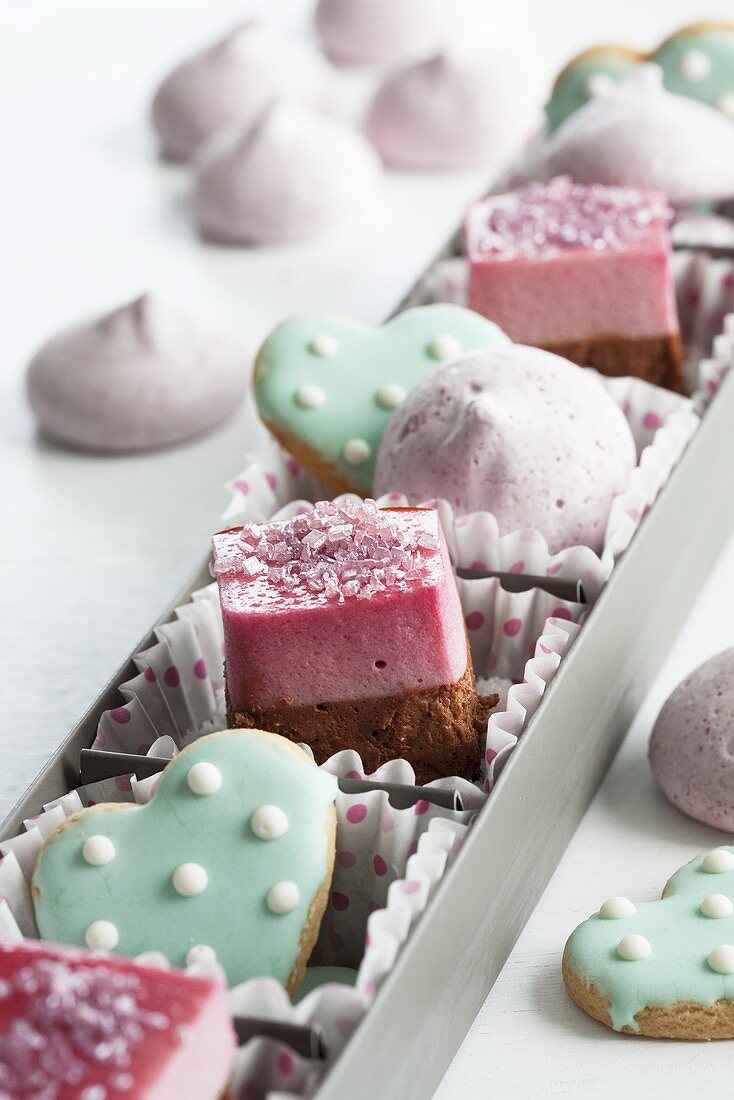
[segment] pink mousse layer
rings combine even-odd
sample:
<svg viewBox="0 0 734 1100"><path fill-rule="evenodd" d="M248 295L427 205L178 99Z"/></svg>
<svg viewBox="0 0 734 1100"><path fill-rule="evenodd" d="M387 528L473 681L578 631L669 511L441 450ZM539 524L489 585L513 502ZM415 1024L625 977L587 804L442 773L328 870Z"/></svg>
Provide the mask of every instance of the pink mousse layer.
<svg viewBox="0 0 734 1100"><path fill-rule="evenodd" d="M673 335L678 332L667 202L660 193L652 190L573 184L563 176L546 185L535 183L518 191L492 197L470 207L464 226L470 266L469 306L495 322L516 342L545 346L594 338L619 338L640 339Z"/></svg>
<svg viewBox="0 0 734 1100"><path fill-rule="evenodd" d="M224 622L226 675L231 707L235 710L375 698L456 683L467 669L467 647L463 615L438 514L434 509L377 510L372 502L342 505L350 510L320 517L317 513L276 524L252 525L244 531L249 541L243 546L243 529L222 532L214 537L213 569L218 581ZM288 590L275 568L255 573L257 565L265 559L265 539L272 546L284 545L287 536L290 548L282 557L300 578ZM342 580L318 591L320 569L332 573L334 545L343 552ZM314 540L302 577L296 562L303 537ZM335 541L318 548L320 524L327 533L336 532ZM300 535L293 530L301 522Z"/></svg>
<svg viewBox="0 0 734 1100"><path fill-rule="evenodd" d="M0 1096L28 1100L179 1100L185 1096L214 1100L227 1083L236 1049L225 986L214 978L136 965L131 961L33 941L0 940Z"/></svg>

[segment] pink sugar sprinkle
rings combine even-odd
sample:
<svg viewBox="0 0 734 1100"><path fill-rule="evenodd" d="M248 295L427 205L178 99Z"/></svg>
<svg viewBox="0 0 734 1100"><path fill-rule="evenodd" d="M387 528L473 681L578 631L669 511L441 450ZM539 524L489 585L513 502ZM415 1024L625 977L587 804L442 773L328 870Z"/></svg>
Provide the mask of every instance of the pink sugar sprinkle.
<svg viewBox="0 0 734 1100"><path fill-rule="evenodd" d="M631 187L613 187L596 184L589 186L575 184L567 177L558 177L545 184L535 182L522 189L490 200L483 209L484 233L479 245L482 252L495 254L500 258L513 258L519 255L531 256L578 249L604 250L625 247L640 239L655 225L666 224L671 220L672 212L663 197Z"/></svg>
<svg viewBox="0 0 734 1100"><path fill-rule="evenodd" d="M244 581L260 576L284 594L299 590L323 594L329 599L368 598L379 592L424 580L427 575L427 557L439 549L439 540L429 532L403 527L391 513L378 509L373 500L320 502L310 511L281 523L258 525L249 522L243 526L238 542L232 546L220 568L233 569Z"/></svg>
<svg viewBox="0 0 734 1100"><path fill-rule="evenodd" d="M76 1086L81 1090L96 1066L127 1070L135 1050L149 1032L166 1031L170 1025L169 1016L144 1009L145 992L137 975L121 973L101 966L71 968L61 960L38 959L19 969L9 980L5 995L29 998L24 1017L15 1019L0 1037L0 1081L4 1095L54 1097L61 1085Z"/></svg>

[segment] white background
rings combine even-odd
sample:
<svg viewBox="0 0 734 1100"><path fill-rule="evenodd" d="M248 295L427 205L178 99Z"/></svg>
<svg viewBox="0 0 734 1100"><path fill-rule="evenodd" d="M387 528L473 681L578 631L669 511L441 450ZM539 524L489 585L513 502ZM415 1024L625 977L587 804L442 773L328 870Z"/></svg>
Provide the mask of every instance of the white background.
<svg viewBox="0 0 734 1100"><path fill-rule="evenodd" d="M6 812L103 683L198 564L227 499L220 485L239 468L253 431L244 410L223 429L193 444L156 455L107 459L64 452L37 440L22 394L23 369L34 348L58 327L150 289L237 326L251 347L284 313L310 307L337 308L374 322L384 317L439 246L486 175L389 176L380 206L330 238L295 247L247 251L201 245L187 214L188 173L158 164L146 122L149 97L158 79L179 58L255 10L286 26L305 25L306 0L5 0L0 48L0 332L0 508L1 538L0 817ZM734 542L708 583L611 772L437 1094L441 1100L469 1097L684 1095L706 1086L723 1096L731 1093L731 1048L644 1041L614 1035L584 1017L566 998L558 961L566 934L610 893L653 898L671 872L697 851L721 842L723 837L682 817L655 793L644 756L651 723L667 692L693 665L732 642ZM525 66L538 65L550 78L570 54L591 43L620 39L648 48L684 22L712 15L704 3L651 0L612 6L576 0L515 0L510 5L486 1L493 38L519 49ZM371 79L351 74L342 79L344 111L354 111ZM719 16L734 13L722 0Z"/></svg>

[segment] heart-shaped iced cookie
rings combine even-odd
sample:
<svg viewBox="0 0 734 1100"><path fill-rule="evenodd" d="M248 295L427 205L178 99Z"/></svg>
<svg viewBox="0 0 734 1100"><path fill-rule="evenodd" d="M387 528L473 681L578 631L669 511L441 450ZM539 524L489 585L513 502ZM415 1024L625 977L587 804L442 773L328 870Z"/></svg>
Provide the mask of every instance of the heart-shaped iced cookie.
<svg viewBox="0 0 734 1100"><path fill-rule="evenodd" d="M661 901L633 903L624 897L609 898L596 914L579 926L567 941L563 960L563 977L571 996L585 1012L613 1029L645 1036L690 1039L734 1038L734 847L721 847L697 857L674 874L666 886Z"/></svg>
<svg viewBox="0 0 734 1100"><path fill-rule="evenodd" d="M604 95L625 76L633 65L647 61L655 62L662 68L664 84L668 91L696 99L718 109L734 119L734 23L724 22L694 23L681 29L648 54L623 45L600 45L584 51L567 64L556 79L550 100L546 106L549 129L554 130L570 115L590 100Z"/></svg>
<svg viewBox="0 0 734 1100"><path fill-rule="evenodd" d="M336 492L371 493L375 458L382 434L393 412L414 385L441 362L465 352L510 341L496 325L472 311L453 304L436 304L407 310L378 329L335 313L312 313L297 315L280 324L268 337L257 355L254 381L256 402L263 420L283 446Z"/></svg>
<svg viewBox="0 0 734 1100"><path fill-rule="evenodd" d="M145 805L110 804L94 806L71 817L50 836L39 855L33 879L36 919L44 939L108 950L131 956L152 950L162 951L175 966L217 958L232 985L256 976L277 977L290 992L297 987L317 935L331 880L334 852L336 780L286 739L261 731L223 731L198 740L167 765L152 800Z"/></svg>

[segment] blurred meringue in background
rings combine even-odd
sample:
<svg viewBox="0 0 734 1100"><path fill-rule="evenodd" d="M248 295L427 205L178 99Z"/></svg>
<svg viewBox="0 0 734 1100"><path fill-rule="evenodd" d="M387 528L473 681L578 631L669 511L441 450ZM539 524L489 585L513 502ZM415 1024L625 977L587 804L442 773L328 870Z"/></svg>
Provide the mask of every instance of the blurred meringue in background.
<svg viewBox="0 0 734 1100"><path fill-rule="evenodd" d="M382 68L402 64L436 51L447 41L457 15L455 6L443 0L319 0L315 13L316 29L324 51L335 63Z"/></svg>

